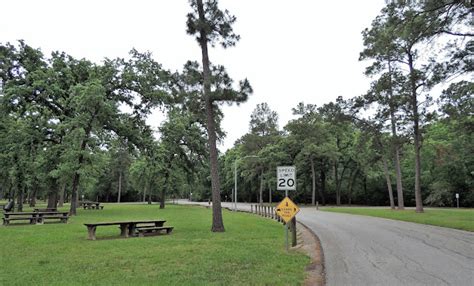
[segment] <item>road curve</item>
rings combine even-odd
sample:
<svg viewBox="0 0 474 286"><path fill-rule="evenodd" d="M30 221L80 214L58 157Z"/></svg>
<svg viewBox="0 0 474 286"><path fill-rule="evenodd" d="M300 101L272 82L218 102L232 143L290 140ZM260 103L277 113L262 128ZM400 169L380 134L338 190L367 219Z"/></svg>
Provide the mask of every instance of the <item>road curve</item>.
<svg viewBox="0 0 474 286"><path fill-rule="evenodd" d="M465 285L474 285L474 233L425 225L372 217L317 211L313 208L303 208L296 218L315 232L320 238L325 257L326 279L327 285Z"/></svg>
<svg viewBox="0 0 474 286"><path fill-rule="evenodd" d="M318 211L313 208L302 208L296 218L311 229L320 238L325 258L326 282L327 286L360 285L441 285L470 286L474 285L474 233L470 232L373 217ZM238 209L250 212L250 204L238 203ZM223 207L234 208L231 203L223 203Z"/></svg>

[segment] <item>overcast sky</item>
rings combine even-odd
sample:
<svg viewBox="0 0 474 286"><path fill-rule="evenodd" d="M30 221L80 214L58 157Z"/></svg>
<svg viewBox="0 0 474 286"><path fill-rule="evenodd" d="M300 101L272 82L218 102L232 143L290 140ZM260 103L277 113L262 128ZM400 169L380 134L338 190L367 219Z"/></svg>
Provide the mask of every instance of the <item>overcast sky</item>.
<svg viewBox="0 0 474 286"><path fill-rule="evenodd" d="M292 118L291 109L301 102L321 105L334 100L338 96L349 98L365 92L369 86L369 80L362 74L367 63L357 61L362 47L361 31L368 26L385 4L385 0L366 0L362 1L344 0L336 1L296 0L291 1L269 0L220 0L220 7L228 10L238 18L233 30L242 36L237 46L226 50L220 48L210 49L210 60L215 64L223 64L236 82L247 76L255 92L247 102L239 106L224 107L223 129L228 133L224 143L219 150L224 151L232 146L234 142L248 131L251 112L258 103L267 102L271 108L279 114L280 129ZM156 60L172 71L179 70L187 60L201 60L199 47L194 38L186 34L186 15L190 10L187 0L109 0L41 0L0 0L1 14L0 42L4 43L24 39L29 45L40 48L48 56L52 50L63 51L77 58L85 58L99 63L104 58L126 57L129 50L135 48L140 51L151 51ZM158 126L164 116L157 111L147 121L153 126Z"/></svg>

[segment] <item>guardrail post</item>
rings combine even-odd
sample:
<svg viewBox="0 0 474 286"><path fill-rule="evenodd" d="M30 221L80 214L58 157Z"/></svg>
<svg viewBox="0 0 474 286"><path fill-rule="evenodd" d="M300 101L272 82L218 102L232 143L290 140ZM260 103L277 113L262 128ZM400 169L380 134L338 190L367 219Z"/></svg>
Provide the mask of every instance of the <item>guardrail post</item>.
<svg viewBox="0 0 474 286"><path fill-rule="evenodd" d="M291 242L292 247L293 247L297 245L297 239L296 222L296 217L292 217L294 218L290 221L290 227L292 234L292 244Z"/></svg>

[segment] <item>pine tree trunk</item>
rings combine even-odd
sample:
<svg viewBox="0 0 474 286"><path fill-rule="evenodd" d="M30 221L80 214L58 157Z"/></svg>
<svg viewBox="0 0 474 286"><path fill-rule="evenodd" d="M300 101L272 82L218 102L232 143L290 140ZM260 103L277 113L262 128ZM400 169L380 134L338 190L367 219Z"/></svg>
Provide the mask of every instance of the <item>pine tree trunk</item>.
<svg viewBox="0 0 474 286"><path fill-rule="evenodd" d="M399 145L396 125L395 110L393 99L392 79L391 74L392 72L390 60L388 64L389 68L389 72L390 76L389 81L390 110L390 114L391 128L393 140L394 156L394 165L396 172L397 201L399 211L404 209L403 187L402 184L402 176L400 162Z"/></svg>
<svg viewBox="0 0 474 286"><path fill-rule="evenodd" d="M148 197L148 204L150 204L151 206L152 202L152 194L151 189L150 187L148 194L149 192Z"/></svg>
<svg viewBox="0 0 474 286"><path fill-rule="evenodd" d="M165 176L165 180L164 185L161 190L160 203L160 209L164 209L165 207L165 202L166 188L168 188L169 180L169 175L171 164L171 163L168 166L168 171L166 171ZM168 161L170 162L172 161Z"/></svg>
<svg viewBox="0 0 474 286"><path fill-rule="evenodd" d="M122 184L122 171L119 171L118 189L118 195L117 202L119 203L121 202L121 198Z"/></svg>
<svg viewBox="0 0 474 286"><path fill-rule="evenodd" d="M30 195L29 202L29 206L31 207L35 207L36 205L36 199L38 188L35 186L32 191Z"/></svg>
<svg viewBox="0 0 474 286"><path fill-rule="evenodd" d="M165 197L166 191L164 186L161 190L160 203L160 209L164 209L165 207Z"/></svg>
<svg viewBox="0 0 474 286"><path fill-rule="evenodd" d="M48 194L48 199L47 208L56 208L57 206L57 192L53 192L55 191L52 192Z"/></svg>
<svg viewBox="0 0 474 286"><path fill-rule="evenodd" d="M421 193L421 188L420 184L421 178L421 160L420 156L421 146L421 135L419 127L419 118L417 97L415 73L413 63L413 57L411 53L408 53L408 59L410 75L411 94L413 119L414 129L414 137L415 159L415 192L416 212L423 212L423 205Z"/></svg>
<svg viewBox="0 0 474 286"><path fill-rule="evenodd" d="M64 202L65 198L66 184L63 184L63 186L60 192L60 196L58 204L58 207L63 207Z"/></svg>
<svg viewBox="0 0 474 286"><path fill-rule="evenodd" d="M208 37L207 33L203 28L200 31L199 43L201 48L202 54L203 76L205 105L206 113L209 150L211 171L212 205L213 215L211 232L224 232L225 230L222 215L220 192L220 184L218 170L218 156L216 144L216 135L214 113L213 103L211 99L211 80L210 63L208 53L208 45L207 47ZM200 21L205 22L205 15L202 0L197 0L197 7Z"/></svg>
<svg viewBox="0 0 474 286"><path fill-rule="evenodd" d="M326 204L325 198L326 184L326 174L324 170L324 166L321 166L320 176L320 180L321 184L320 191L321 202L324 207Z"/></svg>
<svg viewBox="0 0 474 286"><path fill-rule="evenodd" d="M80 147L80 153L78 159L78 168L81 168L84 162L84 157L83 152L85 151L92 127L92 124L98 112L98 109L96 109L90 119L85 129L85 134ZM79 170L75 170L73 180L71 198L71 203L70 208L69 215L76 215L77 213L76 209L78 202L78 188L80 177Z"/></svg>
<svg viewBox="0 0 474 286"><path fill-rule="evenodd" d="M342 180L344 176L344 174L347 168L344 166L341 173L340 178L338 175L338 165L336 162L334 165L334 172L336 183L336 203L339 207L341 204L341 192Z"/></svg>
<svg viewBox="0 0 474 286"><path fill-rule="evenodd" d="M16 176L16 187L17 193L16 191L17 197L16 196L17 201L17 209L20 213L23 209L23 185L22 187L23 177L22 168L18 165L19 161L19 160L16 154L15 154L14 158L14 162L16 162L17 163L16 168L17 169ZM13 198L13 202L15 199L15 195Z"/></svg>
<svg viewBox="0 0 474 286"><path fill-rule="evenodd" d="M14 211L15 205L16 192L14 187L13 184L10 184L9 193L9 201L13 201L13 205L12 208Z"/></svg>
<svg viewBox="0 0 474 286"><path fill-rule="evenodd" d="M363 185L365 200L367 202L365 202L368 207L369 203L369 198L367 192L367 177L364 173L363 181Z"/></svg>
<svg viewBox="0 0 474 286"><path fill-rule="evenodd" d="M18 183L19 190L17 200L17 210L18 212L22 212L23 210L23 205L24 193L20 183Z"/></svg>
<svg viewBox="0 0 474 286"><path fill-rule="evenodd" d="M261 169L260 180L260 184L259 197L260 205L263 205L263 182L264 184L263 175L263 168Z"/></svg>
<svg viewBox="0 0 474 286"><path fill-rule="evenodd" d="M314 159L311 157L310 161L311 165L312 183L312 205L314 206L316 203L316 176L315 172Z"/></svg>
<svg viewBox="0 0 474 286"><path fill-rule="evenodd" d="M384 156L382 156L383 168L386 179L387 187L389 195L390 205L390 206L392 210L395 209L393 193L391 180L390 176L386 159Z"/></svg>
<svg viewBox="0 0 474 286"><path fill-rule="evenodd" d="M356 170L352 172L351 173L349 178L348 195L348 204L351 205L352 203L352 194L353 184L357 175L359 172L360 171Z"/></svg>
<svg viewBox="0 0 474 286"><path fill-rule="evenodd" d="M333 166L333 169L336 186L336 205L339 206L341 205L340 192L340 187L339 189L340 184L339 183L338 172L337 163L335 162Z"/></svg>
<svg viewBox="0 0 474 286"><path fill-rule="evenodd" d="M80 178L80 174L77 170L74 174L73 178L71 196L71 201L69 215L76 215L77 213L76 211L78 199L78 187ZM83 162L84 158L82 154L79 157L78 163L81 165Z"/></svg>
<svg viewBox="0 0 474 286"><path fill-rule="evenodd" d="M76 212L78 197L78 186L80 178L80 174L77 172L76 171L73 177L72 187L71 198L70 208L69 215L74 215L78 214ZM83 160L83 156L81 154L80 157L79 161L81 161Z"/></svg>
<svg viewBox="0 0 474 286"><path fill-rule="evenodd" d="M402 181L402 176L400 162L400 157L399 146L394 146L396 147L395 152L395 156L394 163L396 171L396 176L397 196L397 201L399 211L404 209L404 199Z"/></svg>
<svg viewBox="0 0 474 286"><path fill-rule="evenodd" d="M268 183L269 187L269 203L271 207L272 204L272 186L271 188L270 182Z"/></svg>

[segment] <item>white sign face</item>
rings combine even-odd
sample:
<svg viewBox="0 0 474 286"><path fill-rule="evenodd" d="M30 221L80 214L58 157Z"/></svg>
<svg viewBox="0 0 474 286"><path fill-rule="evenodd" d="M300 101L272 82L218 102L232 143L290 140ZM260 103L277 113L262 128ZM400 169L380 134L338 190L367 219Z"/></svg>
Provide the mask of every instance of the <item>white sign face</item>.
<svg viewBox="0 0 474 286"><path fill-rule="evenodd" d="M456 197L458 200L459 196L459 193L456 193Z"/></svg>
<svg viewBox="0 0 474 286"><path fill-rule="evenodd" d="M281 167L277 167L277 190L296 190L296 167L294 166L279 166Z"/></svg>

